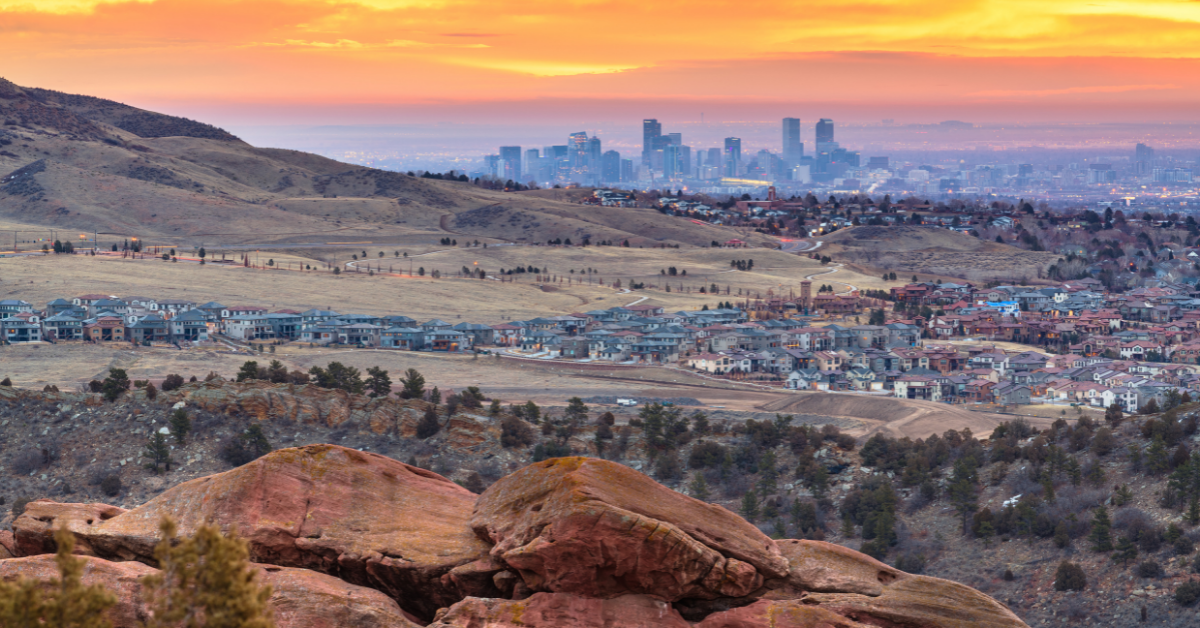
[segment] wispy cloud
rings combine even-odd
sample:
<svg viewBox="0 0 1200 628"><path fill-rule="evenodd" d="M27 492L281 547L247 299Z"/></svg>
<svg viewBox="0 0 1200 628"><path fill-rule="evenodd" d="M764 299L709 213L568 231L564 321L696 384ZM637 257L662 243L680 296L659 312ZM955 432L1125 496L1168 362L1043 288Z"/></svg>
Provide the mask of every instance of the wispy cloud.
<svg viewBox="0 0 1200 628"><path fill-rule="evenodd" d="M335 41L314 41L294 39L288 39L281 42L256 42L243 45L247 47L301 48L355 50L373 50L403 48L490 48L485 44L460 44L425 42L410 40L390 40L385 42L365 43L350 39L339 39Z"/></svg>
<svg viewBox="0 0 1200 628"><path fill-rule="evenodd" d="M1010 97L1040 97L1064 95L1098 93L1119 93L1130 92L1172 90L1181 89L1181 86L1173 84L1083 86L1066 88L1027 90L987 90L972 92L965 95L972 97L1001 98Z"/></svg>

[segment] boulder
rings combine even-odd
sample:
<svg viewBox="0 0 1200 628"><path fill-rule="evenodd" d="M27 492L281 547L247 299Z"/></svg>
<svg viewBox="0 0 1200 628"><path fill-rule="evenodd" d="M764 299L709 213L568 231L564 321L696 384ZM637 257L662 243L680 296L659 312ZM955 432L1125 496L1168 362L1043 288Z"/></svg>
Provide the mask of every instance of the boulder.
<svg viewBox="0 0 1200 628"><path fill-rule="evenodd" d="M16 545L14 536L12 532L7 530L0 530L0 559L12 558L16 556Z"/></svg>
<svg viewBox="0 0 1200 628"><path fill-rule="evenodd" d="M974 589L952 581L909 574L890 567L864 554L824 541L779 541L779 548L789 561L790 569L786 579L768 582L764 601L796 600L872 626L903 626L907 628L957 628L963 626L978 628L1028 628L1018 617L996 600Z"/></svg>
<svg viewBox="0 0 1200 628"><path fill-rule="evenodd" d="M711 614L702 621L695 625L695 628L875 628L879 626L895 626L891 624L863 624L820 607L810 606L794 600L760 600L747 606Z"/></svg>
<svg viewBox="0 0 1200 628"><path fill-rule="evenodd" d="M453 604L469 594L493 596L496 592L489 578L451 578L452 569L487 558L489 546L471 532L467 522L476 496L440 475L378 455L330 445L314 445L275 451L240 468L177 485L139 507L77 532L81 546L98 556L115 560L137 560L151 565L161 519L171 517L178 525L180 534L186 536L206 522L216 523L226 534L236 534L248 540L252 560L275 565L306 568L339 577L349 583L377 589L396 599L405 610L428 621L438 609Z"/></svg>
<svg viewBox="0 0 1200 628"><path fill-rule="evenodd" d="M156 569L137 562L113 562L93 557L82 557L86 562L82 576L83 585L101 584L116 597L117 603L104 614L115 628L141 628L148 614L142 595L141 578L156 573ZM9 581L24 578L46 582L59 578L59 571L52 553L28 557L0 560L0 580Z"/></svg>
<svg viewBox="0 0 1200 628"><path fill-rule="evenodd" d="M664 601L641 595L628 595L607 599L585 598L563 593L537 593L523 600L468 598L447 609L440 610L430 628L643 628L651 626L658 628L691 628L689 624Z"/></svg>
<svg viewBox="0 0 1200 628"><path fill-rule="evenodd" d="M54 553L57 548L53 538L55 530L64 526L80 540L76 547L76 554L95 555L87 542L93 530L102 523L127 511L119 507L95 503L89 504L59 503L46 499L40 499L28 503L23 514L13 522L15 541L14 556L31 556Z"/></svg>
<svg viewBox="0 0 1200 628"><path fill-rule="evenodd" d="M373 628L417 628L417 624L404 614L394 600L375 590L351 585L331 576L307 570L265 565L253 565L259 572L260 582L271 586L273 590L269 601L277 628L339 628L346 626ZM117 602L106 614L114 628L142 628L149 612L140 581L145 576L156 574L158 570L138 562L112 562L94 557L86 557L82 580L85 585L101 584L116 596ZM11 580L23 577L46 582L59 577L53 554L30 557L0 561L0 580Z"/></svg>
<svg viewBox="0 0 1200 628"><path fill-rule="evenodd" d="M742 597L760 588L764 580L786 577L789 565L772 540L742 518L719 506L708 504L667 489L650 478L623 465L598 459L574 457L548 460L530 465L496 482L480 496L469 523L479 536L494 543L491 556L516 571L531 591L559 592L604 599L629 594L648 594L669 601L690 598Z"/></svg>

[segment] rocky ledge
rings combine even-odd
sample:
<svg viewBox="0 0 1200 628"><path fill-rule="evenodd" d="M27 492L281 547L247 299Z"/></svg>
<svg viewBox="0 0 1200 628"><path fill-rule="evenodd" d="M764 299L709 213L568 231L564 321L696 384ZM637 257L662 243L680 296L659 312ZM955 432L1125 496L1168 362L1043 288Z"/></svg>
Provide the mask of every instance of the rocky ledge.
<svg viewBox="0 0 1200 628"><path fill-rule="evenodd" d="M0 538L0 577L52 578L53 529L65 526L77 537L77 553L89 556L87 576L112 587L122 600L110 613L113 626L134 628L145 612L136 578L153 571L152 550L164 515L177 521L182 535L207 522L249 541L251 556L275 590L272 600L280 627L369 625L405 628L415 623L447 628L696 626L700 628L796 627L1014 628L1026 625L999 602L963 584L907 574L847 548L817 541L773 540L730 511L680 494L621 464L590 458L562 458L536 463L499 480L478 497L437 474L384 457L329 444L280 450L231 471L187 482L130 511L101 504L64 504L43 500L30 503L13 525L14 535Z"/></svg>

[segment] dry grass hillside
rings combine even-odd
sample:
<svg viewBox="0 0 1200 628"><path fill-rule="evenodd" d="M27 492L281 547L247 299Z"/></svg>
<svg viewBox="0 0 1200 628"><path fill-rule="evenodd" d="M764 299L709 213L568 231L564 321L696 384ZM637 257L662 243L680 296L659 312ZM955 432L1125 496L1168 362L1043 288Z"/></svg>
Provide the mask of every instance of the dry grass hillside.
<svg viewBox="0 0 1200 628"><path fill-rule="evenodd" d="M582 190L509 193L486 190L467 183L416 178L399 173L354 166L299 151L257 148L212 125L147 111L106 100L17 86L0 78L0 219L49 227L157 239L215 240L226 243L268 243L312 241L351 230L368 230L375 241L420 233L538 242L555 239L631 241L634 245L661 242L697 245L738 237L756 244L769 243L766 238L664 216L648 209L599 209L578 203Z"/></svg>
<svg viewBox="0 0 1200 628"><path fill-rule="evenodd" d="M932 434L940 434L947 429L968 429L981 436L988 434L999 424L1012 418L1005 415L972 411L965 408L941 403L847 394L823 393L795 393L763 405L762 410L784 414L802 413L835 417L851 417L865 422L871 426L869 433L879 432L894 438L925 438ZM1049 425L1052 419L1030 418L1030 422L1036 426Z"/></svg>
<svg viewBox="0 0 1200 628"><path fill-rule="evenodd" d="M917 273L925 275L960 278L977 282L994 279L1002 281L1039 278L1042 271L1058 257L1054 253L1028 251L1011 246L979 239L970 235L939 228L905 225L901 226L861 226L840 230L824 238L826 251L836 259L850 261L884 271L893 271L903 274Z"/></svg>

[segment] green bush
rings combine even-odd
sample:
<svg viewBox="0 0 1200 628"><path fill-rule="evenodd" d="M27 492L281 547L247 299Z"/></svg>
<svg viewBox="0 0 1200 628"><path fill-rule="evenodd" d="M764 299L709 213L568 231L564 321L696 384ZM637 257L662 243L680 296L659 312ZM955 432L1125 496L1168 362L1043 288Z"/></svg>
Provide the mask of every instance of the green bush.
<svg viewBox="0 0 1200 628"><path fill-rule="evenodd" d="M1087 585L1087 581L1086 576L1082 568L1077 564L1066 561L1062 561L1057 570L1054 585L1056 591L1079 591L1085 589Z"/></svg>
<svg viewBox="0 0 1200 628"><path fill-rule="evenodd" d="M1174 596L1176 602L1183 606L1190 606L1200 599L1200 582L1194 581L1188 581L1177 587Z"/></svg>

